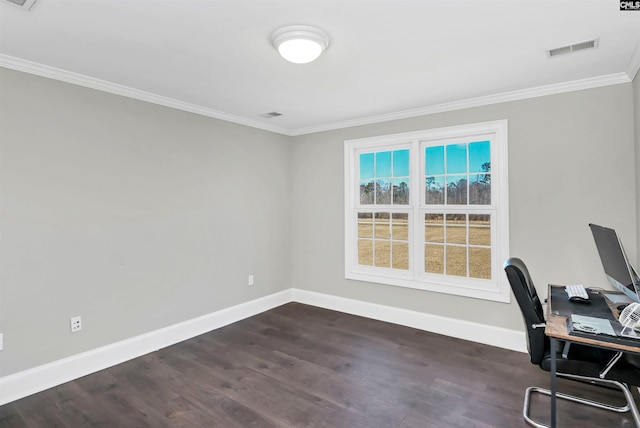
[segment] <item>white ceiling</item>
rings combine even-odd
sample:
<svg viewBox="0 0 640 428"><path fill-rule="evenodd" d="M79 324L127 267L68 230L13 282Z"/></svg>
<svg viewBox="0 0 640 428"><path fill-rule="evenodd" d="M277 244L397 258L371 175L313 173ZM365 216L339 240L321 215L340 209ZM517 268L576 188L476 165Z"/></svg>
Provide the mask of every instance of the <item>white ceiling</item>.
<svg viewBox="0 0 640 428"><path fill-rule="evenodd" d="M631 81L640 66L640 11L620 11L618 0L509 0L146 0L38 0L30 13L4 1L0 1L0 66L17 69L289 135L293 135L506 100ZM291 64L282 59L270 44L269 35L278 28L295 24L313 25L326 31L331 37L330 46L317 61L304 65ZM598 37L599 47L549 59L545 50ZM264 114L275 111L283 115L267 119Z"/></svg>

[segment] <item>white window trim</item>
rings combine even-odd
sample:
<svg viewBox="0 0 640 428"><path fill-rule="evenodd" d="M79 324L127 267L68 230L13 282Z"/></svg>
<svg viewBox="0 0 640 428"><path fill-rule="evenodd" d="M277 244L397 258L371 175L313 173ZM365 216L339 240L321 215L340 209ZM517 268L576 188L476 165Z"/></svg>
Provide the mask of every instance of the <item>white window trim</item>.
<svg viewBox="0 0 640 428"><path fill-rule="evenodd" d="M502 263L509 257L509 212L508 189L508 133L507 120L488 122L351 140L345 141L344 154L345 194L345 278L350 279L418 289L506 303L510 302L510 289L505 275L501 270ZM358 163L358 153L364 149L373 151L387 148L391 150L410 146L413 153L420 153L424 142L474 136L490 134L493 142L491 151L492 181L499 184L492 187L492 205L496 206L494 227L491 232L493 249L496 259L492 261L491 280L484 280L444 276L435 281L432 276L416 273L422 270L414 265L416 261L423 260L423 245L418 245L415 239L410 240L411 261L408 271L362 266L357 264L357 225L354 214L359 202L359 188ZM422 188L422 156L412 154L410 169L411 194L410 199L410 218L418 218L424 209L422 191L415 191ZM424 236L424 230L417 234L410 229L411 236ZM410 228L420 223L424 229L424 222L410 222ZM388 209L379 206L380 210L393 211L392 207Z"/></svg>

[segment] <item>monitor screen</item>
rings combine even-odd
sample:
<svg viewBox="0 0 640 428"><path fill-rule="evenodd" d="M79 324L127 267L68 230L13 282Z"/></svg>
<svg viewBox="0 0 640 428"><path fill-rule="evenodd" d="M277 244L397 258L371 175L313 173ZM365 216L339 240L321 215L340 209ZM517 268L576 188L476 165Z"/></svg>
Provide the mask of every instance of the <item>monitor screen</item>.
<svg viewBox="0 0 640 428"><path fill-rule="evenodd" d="M629 297L636 302L640 300L636 287L640 287L637 276L634 269L629 263L619 238L615 230L594 224L590 224L590 226L605 273L610 283Z"/></svg>

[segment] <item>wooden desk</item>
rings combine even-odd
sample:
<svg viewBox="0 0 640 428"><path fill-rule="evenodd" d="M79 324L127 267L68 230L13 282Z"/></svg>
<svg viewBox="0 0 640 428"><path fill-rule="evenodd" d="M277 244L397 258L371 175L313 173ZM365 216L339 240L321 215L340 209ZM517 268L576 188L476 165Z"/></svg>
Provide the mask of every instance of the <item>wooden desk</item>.
<svg viewBox="0 0 640 428"><path fill-rule="evenodd" d="M547 311L545 334L550 338L551 368L551 427L556 428L556 394L557 390L556 375L556 364L557 344L558 340L567 342L576 343L606 349L640 354L640 342L636 345L628 340L624 340L618 341L614 338L608 337L606 341L601 339L596 334L591 337L586 337L570 335L568 330L567 319L568 314L565 310L563 315L557 315L558 311L553 304L553 295L557 299L560 297L557 292L562 286L550 284L548 290ZM607 303L611 311L610 320L617 320L619 315L615 305L607 300ZM588 311L591 305L581 305L577 307L583 312ZM606 291L606 294L612 294L617 293L612 291ZM564 308L570 307L565 304ZM566 299L566 295L562 298Z"/></svg>

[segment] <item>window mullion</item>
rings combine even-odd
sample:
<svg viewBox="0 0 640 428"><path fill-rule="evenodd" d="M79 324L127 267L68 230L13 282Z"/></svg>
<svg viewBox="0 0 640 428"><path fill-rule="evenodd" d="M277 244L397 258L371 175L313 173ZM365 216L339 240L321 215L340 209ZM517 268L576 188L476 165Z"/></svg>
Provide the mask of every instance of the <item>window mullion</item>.
<svg viewBox="0 0 640 428"><path fill-rule="evenodd" d="M411 217L409 241L409 246L411 255L410 264L411 271L414 278L420 277L422 270L421 266L424 264L424 244L420 238L424 236L424 221L420 221L421 206L424 190L424 186L423 173L424 169L423 162L420 152L421 149L419 140L413 140L411 144L410 167L410 180L412 184L410 188L410 204L412 213Z"/></svg>

